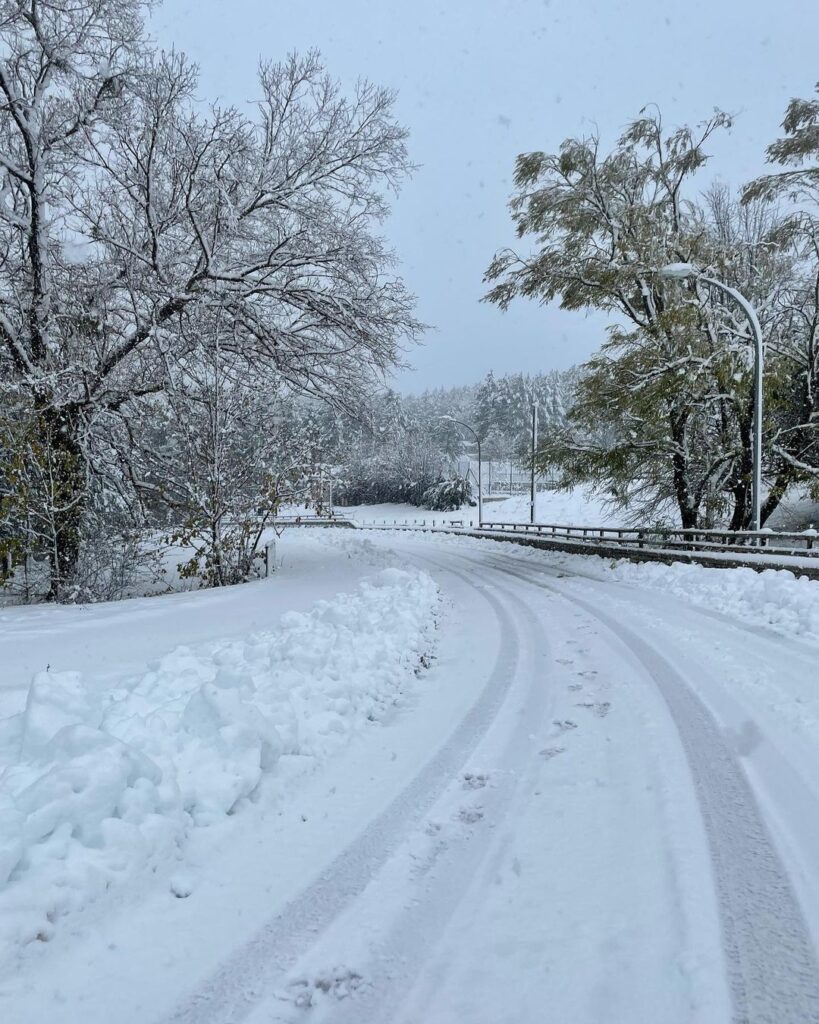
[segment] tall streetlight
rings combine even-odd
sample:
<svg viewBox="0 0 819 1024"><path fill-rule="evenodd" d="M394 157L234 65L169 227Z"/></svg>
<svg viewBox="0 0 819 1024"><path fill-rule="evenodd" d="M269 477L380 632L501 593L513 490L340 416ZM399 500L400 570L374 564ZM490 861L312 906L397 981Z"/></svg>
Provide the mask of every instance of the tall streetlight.
<svg viewBox="0 0 819 1024"><path fill-rule="evenodd" d="M753 461L752 482L752 528L758 531L761 527L761 492L763 393L764 350L762 332L756 312L751 304L740 292L720 281L707 276L689 263L672 263L660 269L659 274L663 278L680 280L695 279L717 288L732 298L742 309L746 315L750 324L755 348L754 371Z"/></svg>
<svg viewBox="0 0 819 1024"><path fill-rule="evenodd" d="M438 418L441 420L452 422L461 426L470 431L475 439L477 445L478 463L478 503L479 529L482 525L482 499L481 444L480 439L476 431L469 425L449 415L443 415Z"/></svg>

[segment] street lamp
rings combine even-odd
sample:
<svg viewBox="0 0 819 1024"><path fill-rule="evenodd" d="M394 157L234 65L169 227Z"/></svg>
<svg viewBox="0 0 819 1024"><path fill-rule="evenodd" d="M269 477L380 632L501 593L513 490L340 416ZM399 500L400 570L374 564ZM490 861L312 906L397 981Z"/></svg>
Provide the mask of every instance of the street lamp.
<svg viewBox="0 0 819 1024"><path fill-rule="evenodd" d="M763 396L763 379L764 351L762 333L757 315L753 307L745 297L736 289L706 275L689 263L672 263L659 270L659 275L665 279L680 280L695 279L717 288L732 298L742 309L746 315L751 326L755 349L754 372L753 457L752 490L752 528L757 531L761 529L761 485Z"/></svg>
<svg viewBox="0 0 819 1024"><path fill-rule="evenodd" d="M441 415L439 419L455 423L463 427L472 433L477 444L478 464L478 505L479 529L482 525L482 488L481 459L481 444L480 439L476 431L469 425L449 415Z"/></svg>

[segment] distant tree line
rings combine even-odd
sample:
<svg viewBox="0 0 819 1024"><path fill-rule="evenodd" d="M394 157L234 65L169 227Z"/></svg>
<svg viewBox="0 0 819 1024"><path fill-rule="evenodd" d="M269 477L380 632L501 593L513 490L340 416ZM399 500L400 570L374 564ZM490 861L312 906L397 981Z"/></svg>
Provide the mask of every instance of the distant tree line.
<svg viewBox="0 0 819 1024"><path fill-rule="evenodd" d="M338 500L348 505L399 501L431 508L455 508L474 497L475 482L458 474L458 461L466 452L474 459L477 453L472 435L454 420L459 420L471 427L481 439L483 457L528 464L532 409L536 405L542 427L548 433L565 427L567 412L573 401L576 374L572 370L535 375L513 374L498 376L491 372L478 385L428 391L419 395L402 395L390 391L370 401L365 416L344 421L341 441L334 453L339 481L336 493Z"/></svg>

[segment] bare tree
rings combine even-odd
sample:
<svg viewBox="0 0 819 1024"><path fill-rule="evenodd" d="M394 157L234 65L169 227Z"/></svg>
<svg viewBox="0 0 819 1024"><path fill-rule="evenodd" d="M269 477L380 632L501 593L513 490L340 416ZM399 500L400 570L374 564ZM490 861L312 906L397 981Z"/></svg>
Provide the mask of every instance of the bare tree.
<svg viewBox="0 0 819 1024"><path fill-rule="evenodd" d="M162 517L172 541L190 553L180 567L182 577L197 577L213 587L237 583L257 573L263 535L282 503L291 502L303 492L311 471L312 437L294 413L292 399L280 380L270 379L262 390L248 370L244 357L231 346L222 319L185 319L184 330L193 334L184 358L167 357L167 385L163 393L139 400L134 414L125 418L130 446L122 464L138 497Z"/></svg>
<svg viewBox="0 0 819 1024"><path fill-rule="evenodd" d="M363 82L346 99L313 54L260 68L260 98L250 115L232 108L203 108L194 101L195 69L179 54L153 54L142 36L140 0L8 0L0 5L0 74L3 181L0 208L0 360L52 444L67 500L57 513L51 596L56 597L77 560L86 506L89 436L105 418L166 385L164 356L185 344L179 320L190 312L230 317L232 343L259 376L272 369L300 390L342 401L401 358L401 345L420 329L412 314L412 299L392 273L392 256L373 229L386 212L384 191L397 187L409 170L404 131L392 118L392 94Z"/></svg>

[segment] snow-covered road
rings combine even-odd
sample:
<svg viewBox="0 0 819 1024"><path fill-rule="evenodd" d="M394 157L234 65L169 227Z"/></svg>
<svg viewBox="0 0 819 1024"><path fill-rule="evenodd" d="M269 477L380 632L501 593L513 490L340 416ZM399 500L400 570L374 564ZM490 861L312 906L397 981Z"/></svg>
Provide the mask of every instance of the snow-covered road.
<svg viewBox="0 0 819 1024"><path fill-rule="evenodd" d="M794 1024L819 1020L819 647L761 630L657 590L593 578L576 559L568 570L549 557L490 542L374 533L372 543L396 552L395 564L426 569L445 596L436 660L407 707L339 753L273 812L235 821L230 841L195 864L196 887L190 899L172 899L164 889L92 919L51 954L45 985L33 960L16 982L1 989L0 1016L19 1024L58 1018L68 1024L120 1024L320 1022L346 1024L520 1024L527 1021Z"/></svg>

